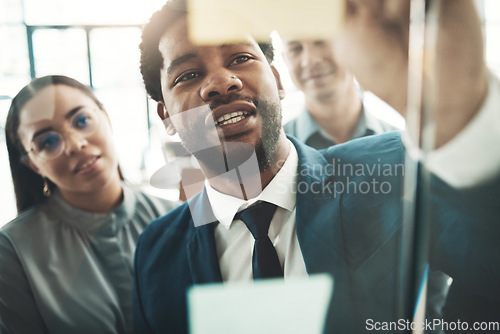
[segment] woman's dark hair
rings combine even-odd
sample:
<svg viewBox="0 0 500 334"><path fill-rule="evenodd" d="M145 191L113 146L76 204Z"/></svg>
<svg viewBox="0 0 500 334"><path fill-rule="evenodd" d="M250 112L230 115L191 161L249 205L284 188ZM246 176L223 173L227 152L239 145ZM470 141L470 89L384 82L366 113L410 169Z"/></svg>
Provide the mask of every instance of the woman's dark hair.
<svg viewBox="0 0 500 334"><path fill-rule="evenodd" d="M18 213L43 201L45 198L42 192L44 181L42 177L23 163L23 159L27 159L27 153L19 137L18 132L20 121L20 115L21 111L27 102L31 100L39 91L48 86L63 85L75 88L79 90L89 97L97 104L100 109L103 109L103 105L97 98L91 88L70 77L55 75L51 75L34 79L17 94L12 101L7 117L5 126L6 142L9 156L10 166L16 198ZM49 188L53 191L57 186L48 179Z"/></svg>
<svg viewBox="0 0 500 334"><path fill-rule="evenodd" d="M164 102L161 90L161 71L163 67L163 57L159 50L159 45L161 38L165 33L178 19L185 16L188 12L186 0L170 0L158 11L152 15L149 22L143 27L140 48L141 53L140 64L140 68L146 90L153 100L160 102ZM274 57L274 50L272 44L270 43L259 43L259 46L264 54L268 62L271 63Z"/></svg>

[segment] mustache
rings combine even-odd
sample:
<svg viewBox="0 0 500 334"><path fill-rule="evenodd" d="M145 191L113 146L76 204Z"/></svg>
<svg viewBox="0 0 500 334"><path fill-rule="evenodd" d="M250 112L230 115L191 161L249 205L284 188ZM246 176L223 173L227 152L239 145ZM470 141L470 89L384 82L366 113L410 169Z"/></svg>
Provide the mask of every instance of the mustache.
<svg viewBox="0 0 500 334"><path fill-rule="evenodd" d="M209 105L210 110L213 110L222 105L228 104L231 103L235 101L242 101L249 102L254 104L257 109L259 105L259 100L250 96L244 94L238 93L234 93L229 95L220 97L220 98L213 100Z"/></svg>

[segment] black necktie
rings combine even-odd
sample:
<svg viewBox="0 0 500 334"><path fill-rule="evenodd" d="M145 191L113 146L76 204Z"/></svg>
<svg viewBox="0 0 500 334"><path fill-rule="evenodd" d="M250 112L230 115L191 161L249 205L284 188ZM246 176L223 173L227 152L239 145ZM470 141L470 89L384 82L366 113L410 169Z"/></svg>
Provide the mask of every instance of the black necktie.
<svg viewBox="0 0 500 334"><path fill-rule="evenodd" d="M279 277L283 277L283 274L277 253L271 241L268 236L268 231L270 223L276 209L276 205L266 202L262 202L254 206L248 208L236 214L235 219L239 219L243 221L255 239L252 262L253 276L254 279L258 279Z"/></svg>

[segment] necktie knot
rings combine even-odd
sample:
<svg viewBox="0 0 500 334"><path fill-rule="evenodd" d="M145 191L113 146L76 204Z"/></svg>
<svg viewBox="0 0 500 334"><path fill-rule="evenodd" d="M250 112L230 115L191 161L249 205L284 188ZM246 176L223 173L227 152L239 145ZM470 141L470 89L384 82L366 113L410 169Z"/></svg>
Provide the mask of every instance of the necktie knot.
<svg viewBox="0 0 500 334"><path fill-rule="evenodd" d="M276 205L266 202L261 202L258 204L250 207L236 214L235 219L239 219L243 221L253 236L255 240L259 240L268 236L268 232L271 220L276 210Z"/></svg>

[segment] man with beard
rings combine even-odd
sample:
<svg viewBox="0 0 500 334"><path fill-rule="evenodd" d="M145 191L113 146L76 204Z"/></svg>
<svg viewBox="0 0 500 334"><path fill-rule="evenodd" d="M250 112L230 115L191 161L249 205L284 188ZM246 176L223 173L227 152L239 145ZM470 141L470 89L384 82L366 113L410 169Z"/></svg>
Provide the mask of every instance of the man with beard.
<svg viewBox="0 0 500 334"><path fill-rule="evenodd" d="M151 223L141 236L135 253L134 320L137 333L188 333L186 293L191 286L204 283L246 281L263 278L304 276L316 273L330 273L336 281L326 327L327 332L349 333L362 332L368 318L377 321L396 321L396 287L400 263L402 175L380 173L376 175L333 173L347 166L362 163L374 170L381 166L397 166L403 163L405 153L399 134L393 133L375 136L334 147L321 153L285 136L281 123L280 100L284 95L278 72L272 65L272 48L265 44L259 45L250 37L240 43L211 46L195 45L189 41L185 3L175 0L167 3L144 28L141 46L141 70L148 93L158 102L158 114L170 133L178 132L186 149L196 156L207 179L203 192L167 215ZM438 217L431 256L431 265L444 270L453 278L459 305L466 292L478 298L477 309L483 314L496 314L493 308L483 309L480 301L493 299L498 306L499 297L490 295L500 277L493 258L470 256L469 245L481 240L481 255L499 251L493 246L500 233L491 227L495 217L490 206L479 211L475 193L462 194L436 178L433 185L438 194L433 200L438 209L434 214ZM399 110L405 110L407 55L399 51L407 49L408 1L379 1L380 8L367 1L349 1L345 30L339 41L347 51L359 51L359 46L377 42L376 52L362 52L363 57L343 61L363 71L356 77L365 79L364 86L379 94ZM445 103L438 108L436 145L450 151L455 137L476 114L487 118L497 100L499 87L490 79L493 93L487 97L488 80L479 46L471 53L457 53L459 68L445 68L441 76L440 88ZM474 45L482 34L471 0L443 2L451 18L464 25L468 33L459 46ZM386 184L386 188L355 193L361 184ZM267 223L264 232L251 221L256 210ZM464 34L453 26L444 42L453 41L454 33ZM450 78L451 74L467 78L468 83L457 85L456 77ZM441 50L446 55L456 44L451 43ZM482 234L468 233L479 225ZM499 187L486 187L480 191L492 192ZM451 106L454 118L446 119Z"/></svg>

